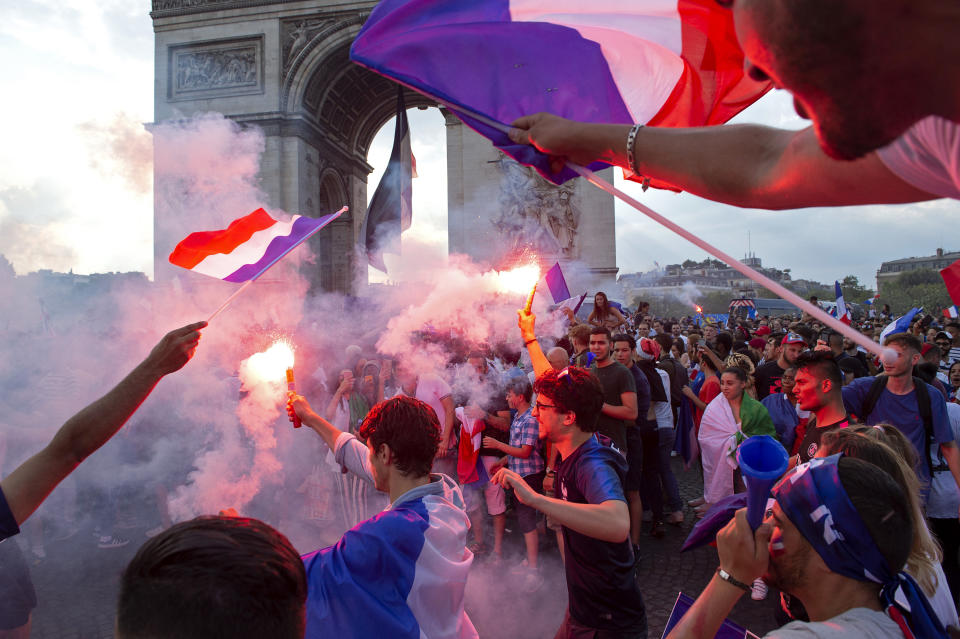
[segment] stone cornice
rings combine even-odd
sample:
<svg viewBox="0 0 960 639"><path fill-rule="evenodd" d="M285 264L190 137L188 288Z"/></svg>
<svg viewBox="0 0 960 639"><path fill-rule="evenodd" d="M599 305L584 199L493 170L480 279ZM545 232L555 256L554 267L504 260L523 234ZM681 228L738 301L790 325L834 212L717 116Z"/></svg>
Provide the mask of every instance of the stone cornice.
<svg viewBox="0 0 960 639"><path fill-rule="evenodd" d="M215 11L281 4L288 2L295 2L300 0L152 0L152 9L150 13L151 18L155 20L159 18L172 17Z"/></svg>

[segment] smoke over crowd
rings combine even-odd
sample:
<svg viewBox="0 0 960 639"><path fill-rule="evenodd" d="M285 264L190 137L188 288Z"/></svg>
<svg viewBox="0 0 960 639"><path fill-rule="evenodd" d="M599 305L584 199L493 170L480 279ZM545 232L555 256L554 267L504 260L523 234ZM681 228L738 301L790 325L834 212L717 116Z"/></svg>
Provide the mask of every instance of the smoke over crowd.
<svg viewBox="0 0 960 639"><path fill-rule="evenodd" d="M438 373L450 381L464 403L486 391L460 369L469 350L484 349L495 367L519 358L516 310L523 305L527 292L505 291L496 272L460 256L445 256L406 240L398 271L410 278L403 284L378 286L372 294L360 298L328 293L308 296L314 258L306 244L283 259L210 323L195 357L184 369L164 379L123 430L64 482L25 527L25 549L40 557L55 539L79 530L128 538L134 547L143 541L143 531L231 507L278 527L303 553L333 542L349 524L339 501L340 470L319 438L307 429L293 430L285 413L286 388L284 379L266 379L250 365L251 358L281 338L293 344L298 387L320 413L328 405L341 369L356 367L358 358L374 362L376 372L387 359L412 371ZM153 126L156 265L156 282L138 274L59 277L52 273L15 277L12 267L0 268L0 289L7 301L0 313L0 326L5 334L0 359L0 472L7 473L45 444L69 416L113 387L171 329L208 317L239 286L171 267L164 260L176 243L194 231L225 228L231 221L262 206L281 221L293 214L273 207L257 184L264 138L259 129L244 129L217 114ZM543 289L534 301L542 335L561 334L561 320L547 312L549 293ZM546 608L544 624L555 624L558 611ZM373 499L367 517L385 504Z"/></svg>

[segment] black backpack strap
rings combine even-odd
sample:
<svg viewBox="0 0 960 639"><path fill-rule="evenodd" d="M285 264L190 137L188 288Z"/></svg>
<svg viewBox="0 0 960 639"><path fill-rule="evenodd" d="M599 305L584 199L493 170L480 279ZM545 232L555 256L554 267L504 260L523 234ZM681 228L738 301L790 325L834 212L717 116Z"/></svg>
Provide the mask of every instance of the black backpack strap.
<svg viewBox="0 0 960 639"><path fill-rule="evenodd" d="M932 410L929 389L926 383L919 378L915 377L913 379L916 391L919 414L923 422L925 434L925 449L924 451L925 461L931 481L933 476L933 471L930 452L933 435Z"/></svg>
<svg viewBox="0 0 960 639"><path fill-rule="evenodd" d="M887 376L882 373L874 377L874 380L865 398L861 408L861 415L857 416L861 423L866 424L868 419L887 384Z"/></svg>

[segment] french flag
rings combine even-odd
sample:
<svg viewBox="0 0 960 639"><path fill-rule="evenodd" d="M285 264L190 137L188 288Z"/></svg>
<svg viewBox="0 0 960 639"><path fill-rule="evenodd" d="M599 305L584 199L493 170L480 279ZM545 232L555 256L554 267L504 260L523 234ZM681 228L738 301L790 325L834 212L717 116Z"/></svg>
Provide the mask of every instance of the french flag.
<svg viewBox="0 0 960 639"><path fill-rule="evenodd" d="M883 344L888 335L899 333L907 332L915 316L922 311L922 307L920 308L914 307L904 315L889 323L882 331L880 337L880 344Z"/></svg>
<svg viewBox="0 0 960 639"><path fill-rule="evenodd" d="M474 112L506 126L519 117L542 111L580 121L681 127L722 124L763 95L772 85L749 78L744 71L744 56L737 41L730 12L712 0L593 0L383 0L377 4L351 47L351 60L452 106L459 117L511 157L538 170L546 178L559 184L578 175L567 167L559 174L550 173L549 160L532 146L514 144L502 130L469 116ZM596 162L588 168L599 170L607 165Z"/></svg>
<svg viewBox="0 0 960 639"><path fill-rule="evenodd" d="M225 229L192 233L178 244L168 258L171 264L226 281L239 283L254 280L287 254L325 226L341 215L345 209L318 219L294 215L289 222L281 222L273 218L262 208L234 221Z"/></svg>
<svg viewBox="0 0 960 639"><path fill-rule="evenodd" d="M960 309L957 305L953 305L948 307L943 310L943 315L947 318L956 318L960 317Z"/></svg>
<svg viewBox="0 0 960 639"><path fill-rule="evenodd" d="M849 310L847 309L843 295L842 290L838 281L835 281L836 311L838 319L845 324L850 325L852 320L852 316Z"/></svg>

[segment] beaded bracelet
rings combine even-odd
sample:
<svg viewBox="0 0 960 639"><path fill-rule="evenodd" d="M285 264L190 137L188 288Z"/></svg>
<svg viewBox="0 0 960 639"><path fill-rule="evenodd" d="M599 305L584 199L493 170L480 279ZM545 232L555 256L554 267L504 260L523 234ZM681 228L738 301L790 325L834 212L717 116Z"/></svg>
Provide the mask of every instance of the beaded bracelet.
<svg viewBox="0 0 960 639"><path fill-rule="evenodd" d="M638 132L645 125L639 124L635 124L630 130L627 137L627 153L628 167L631 172L637 173L636 161L635 159L634 148L636 136Z"/></svg>

